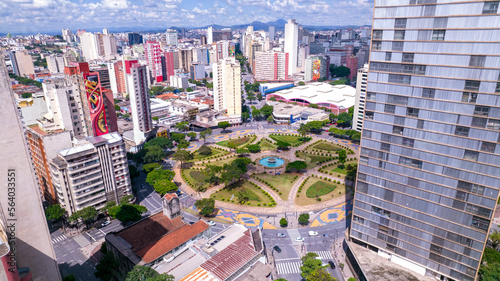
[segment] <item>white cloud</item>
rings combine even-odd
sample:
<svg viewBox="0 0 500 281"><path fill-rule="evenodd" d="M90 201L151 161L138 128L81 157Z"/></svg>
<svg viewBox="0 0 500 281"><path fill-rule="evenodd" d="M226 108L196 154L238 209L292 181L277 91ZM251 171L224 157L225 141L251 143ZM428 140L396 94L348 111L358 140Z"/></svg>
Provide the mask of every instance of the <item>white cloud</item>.
<svg viewBox="0 0 500 281"><path fill-rule="evenodd" d="M102 3L103 7L107 8L116 9L127 9L128 7L128 1L126 0L102 0Z"/></svg>

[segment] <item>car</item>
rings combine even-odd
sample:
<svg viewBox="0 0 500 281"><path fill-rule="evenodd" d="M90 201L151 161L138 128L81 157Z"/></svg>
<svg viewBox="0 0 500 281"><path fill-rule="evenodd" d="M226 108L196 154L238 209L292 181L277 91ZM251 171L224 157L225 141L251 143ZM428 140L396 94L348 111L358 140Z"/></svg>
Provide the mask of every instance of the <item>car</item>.
<svg viewBox="0 0 500 281"><path fill-rule="evenodd" d="M101 226L104 227L110 224L112 222L108 221L106 221L102 223Z"/></svg>
<svg viewBox="0 0 500 281"><path fill-rule="evenodd" d="M190 221L192 222L189 222L190 225L192 225L196 222Z"/></svg>
<svg viewBox="0 0 500 281"><path fill-rule="evenodd" d="M323 234L324 237L328 237L328 234Z"/></svg>
<svg viewBox="0 0 500 281"><path fill-rule="evenodd" d="M206 222L211 226L215 226L216 224L216 223L210 220Z"/></svg>
<svg viewBox="0 0 500 281"><path fill-rule="evenodd" d="M333 261L329 261L328 263L331 269L335 269L335 265Z"/></svg>
<svg viewBox="0 0 500 281"><path fill-rule="evenodd" d="M276 252L281 253L282 251L280 247L276 245L276 246L273 247Z"/></svg>
<svg viewBox="0 0 500 281"><path fill-rule="evenodd" d="M302 237L296 237L295 240L297 242L304 242L304 238Z"/></svg>
<svg viewBox="0 0 500 281"><path fill-rule="evenodd" d="M287 236L283 233L277 233L277 237L283 238Z"/></svg>
<svg viewBox="0 0 500 281"><path fill-rule="evenodd" d="M314 231L310 231L308 232L309 236L317 236L318 234L318 232Z"/></svg>

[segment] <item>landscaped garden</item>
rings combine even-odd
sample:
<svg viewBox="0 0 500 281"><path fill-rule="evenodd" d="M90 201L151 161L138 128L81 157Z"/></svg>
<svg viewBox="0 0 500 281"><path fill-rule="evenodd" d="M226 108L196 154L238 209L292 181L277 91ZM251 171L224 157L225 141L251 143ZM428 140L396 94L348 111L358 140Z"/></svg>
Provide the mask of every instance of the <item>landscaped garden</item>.
<svg viewBox="0 0 500 281"><path fill-rule="evenodd" d="M345 195L346 191L345 187L343 183L335 182L331 180L324 179L320 177L310 177L303 183L302 183L300 188L295 201L297 205L303 206L317 203L320 201L326 201L334 199L339 197Z"/></svg>
<svg viewBox="0 0 500 281"><path fill-rule="evenodd" d="M260 182L267 185L275 191L279 195L282 200L287 201L290 192L295 181L303 175L299 173L285 173L280 175L264 174L256 174L252 176Z"/></svg>
<svg viewBox="0 0 500 281"><path fill-rule="evenodd" d="M312 149L324 150L325 151L331 152L335 152L343 149L340 147L330 143L326 142L320 142L317 144L312 146Z"/></svg>
<svg viewBox="0 0 500 281"><path fill-rule="evenodd" d="M273 151L271 150L276 150L277 148L276 144L272 143L271 141L266 138L263 139L258 142L259 146L260 144L261 150L261 151L265 151L268 150Z"/></svg>
<svg viewBox="0 0 500 281"><path fill-rule="evenodd" d="M186 170L182 170L183 177L186 182L194 189L197 190L203 190L210 187L211 186L210 184L206 182L206 177L202 170L190 169L184 169Z"/></svg>
<svg viewBox="0 0 500 281"><path fill-rule="evenodd" d="M217 142L217 146L218 145L230 148L238 147L247 144L251 143L256 138L253 134L252 136L245 136L233 139L225 140L226 141Z"/></svg>
<svg viewBox="0 0 500 281"><path fill-rule="evenodd" d="M344 164L339 163L335 164L331 163L321 168L321 172L332 175L333 176L344 178L348 173L348 165L357 165L357 161L355 157L354 160L348 161Z"/></svg>
<svg viewBox="0 0 500 281"><path fill-rule="evenodd" d="M211 195L211 198L220 201L235 204L245 205L249 206L258 207L272 207L276 204L274 200L271 195L254 184L250 182L246 181L239 181L234 183L227 187L223 188Z"/></svg>
<svg viewBox="0 0 500 281"><path fill-rule="evenodd" d="M210 153L206 152L202 151L199 149L193 152L193 159L192 159L186 162L197 162L199 161L212 159L216 157L222 156L229 153L228 151L225 151L219 148L210 146L204 146L207 147L212 151ZM208 153L206 154L201 154L203 153Z"/></svg>
<svg viewBox="0 0 500 281"><path fill-rule="evenodd" d="M305 142L309 141L312 139L309 137L301 137L300 135L294 134L270 134L269 137L277 142L278 140L289 143L292 146L298 146Z"/></svg>
<svg viewBox="0 0 500 281"><path fill-rule="evenodd" d="M333 161L335 158L331 156L324 156L306 153L304 152L297 152L296 155L297 157L302 159L306 161L307 167L309 169L313 168L320 165L325 162L329 161Z"/></svg>

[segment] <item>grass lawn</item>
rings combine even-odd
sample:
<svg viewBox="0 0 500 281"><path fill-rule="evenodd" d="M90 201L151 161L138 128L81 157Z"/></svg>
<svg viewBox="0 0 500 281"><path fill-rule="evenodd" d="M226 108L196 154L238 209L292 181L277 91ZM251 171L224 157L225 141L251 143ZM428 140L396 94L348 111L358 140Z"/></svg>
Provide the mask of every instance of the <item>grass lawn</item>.
<svg viewBox="0 0 500 281"><path fill-rule="evenodd" d="M223 154L224 153L229 153L226 151L224 151L218 148L209 146L212 150L212 154L210 155L202 155L198 153L198 149L194 154L193 152L193 159L186 162L197 162L209 157Z"/></svg>
<svg viewBox="0 0 500 281"><path fill-rule="evenodd" d="M270 140L264 139L260 142L261 151L272 150L276 150L277 148L277 146L269 141Z"/></svg>
<svg viewBox="0 0 500 281"><path fill-rule="evenodd" d="M298 136L280 135L270 135L269 137L274 140L276 141L279 140L287 142L291 144L291 145L302 144L303 142L303 141L299 139L302 137Z"/></svg>
<svg viewBox="0 0 500 281"><path fill-rule="evenodd" d="M345 166L346 168L347 164L357 164L357 161L348 161L344 164L344 168L339 168L339 166L340 164L333 165L325 168L324 170L328 172L332 172L333 177L334 176L338 176L340 174L343 179L343 176L347 175L347 172Z"/></svg>
<svg viewBox="0 0 500 281"><path fill-rule="evenodd" d="M199 165L213 165L222 166L227 163L228 164L232 162L233 161L239 157L237 156L232 156L226 159L218 160L211 159L204 162L206 163L200 164L196 164ZM207 163L207 161L212 161L209 163Z"/></svg>
<svg viewBox="0 0 500 281"><path fill-rule="evenodd" d="M210 184L205 182L206 177L203 173L203 171L190 169L186 169L182 171L183 174L187 179L190 183L190 185L193 189L197 190L200 187L195 184L199 183L203 183L203 185L201 185L201 187L209 188L211 186Z"/></svg>
<svg viewBox="0 0 500 281"><path fill-rule="evenodd" d="M296 204L301 206L310 205L334 199L339 197L345 195L346 189L344 184L334 184L328 180L320 179L315 177L311 177L306 183L299 194L300 196L295 199ZM318 195L321 200L322 201L318 201L314 195ZM309 198L310 195L313 198Z"/></svg>
<svg viewBox="0 0 500 281"><path fill-rule="evenodd" d="M221 201L234 204L239 204L238 202L239 200L237 196L238 191L242 190L246 190L249 197L249 201L244 203L244 205L258 207L265 207L271 203L272 201L264 194L260 188L256 187L248 181L241 181L233 185L224 188L211 195L211 198ZM233 201L230 200L234 193ZM266 206L263 205L266 204Z"/></svg>
<svg viewBox="0 0 500 281"><path fill-rule="evenodd" d="M244 136L246 137L237 138L224 141L218 142L217 145L218 145L230 148L229 144L233 144L237 146L240 146L245 144L250 141L253 137L248 137Z"/></svg>
<svg viewBox="0 0 500 281"><path fill-rule="evenodd" d="M307 158L306 155L306 154L302 152L298 152L298 157L303 159L306 160L307 168L309 169L313 168L317 166L323 165L322 163L316 164L322 160L328 159L333 157L327 156L323 156L307 154Z"/></svg>
<svg viewBox="0 0 500 281"><path fill-rule="evenodd" d="M255 174L258 178L267 182L274 186L274 187L279 188L279 192L283 194L279 195L282 200L287 201L288 199L289 194L295 181L296 181L295 176L301 177L303 175L299 173L286 173L275 176L270 174Z"/></svg>
<svg viewBox="0 0 500 281"><path fill-rule="evenodd" d="M316 149L323 150L331 152L334 152L342 150L343 149L333 144L325 142L321 142L313 146L311 146L312 149Z"/></svg>

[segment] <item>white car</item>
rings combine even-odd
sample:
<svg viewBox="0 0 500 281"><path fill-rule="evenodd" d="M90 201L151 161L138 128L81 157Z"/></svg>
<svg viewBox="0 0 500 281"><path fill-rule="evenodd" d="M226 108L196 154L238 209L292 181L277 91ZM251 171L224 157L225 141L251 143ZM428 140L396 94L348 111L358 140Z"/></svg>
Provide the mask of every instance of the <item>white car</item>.
<svg viewBox="0 0 500 281"><path fill-rule="evenodd" d="M297 242L304 242L304 238L302 237L296 237L295 240Z"/></svg>
<svg viewBox="0 0 500 281"><path fill-rule="evenodd" d="M210 220L206 222L211 226L215 226L216 224L216 223Z"/></svg>
<svg viewBox="0 0 500 281"><path fill-rule="evenodd" d="M112 222L108 221L106 221L102 223L101 226L104 227L110 224Z"/></svg>
<svg viewBox="0 0 500 281"><path fill-rule="evenodd" d="M314 231L310 231L308 232L309 236L317 236L318 234L318 232Z"/></svg>

